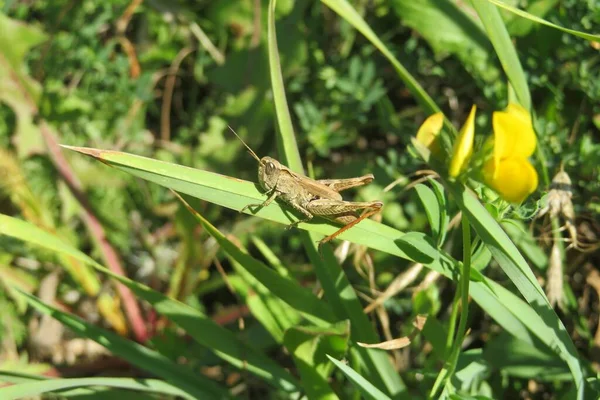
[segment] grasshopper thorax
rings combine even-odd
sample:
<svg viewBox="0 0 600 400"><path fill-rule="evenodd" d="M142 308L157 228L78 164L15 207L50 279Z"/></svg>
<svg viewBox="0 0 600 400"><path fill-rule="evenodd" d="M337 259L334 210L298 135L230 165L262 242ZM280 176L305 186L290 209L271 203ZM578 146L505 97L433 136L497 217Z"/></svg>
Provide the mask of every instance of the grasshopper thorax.
<svg viewBox="0 0 600 400"><path fill-rule="evenodd" d="M282 168L281 164L276 160L267 156L260 159L258 171L258 176L259 182L262 188L266 191L270 191L276 187L280 172Z"/></svg>

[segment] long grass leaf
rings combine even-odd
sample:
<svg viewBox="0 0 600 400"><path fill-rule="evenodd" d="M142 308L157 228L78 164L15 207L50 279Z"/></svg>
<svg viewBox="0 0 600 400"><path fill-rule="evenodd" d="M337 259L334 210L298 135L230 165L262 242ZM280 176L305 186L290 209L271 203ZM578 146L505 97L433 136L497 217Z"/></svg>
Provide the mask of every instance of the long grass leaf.
<svg viewBox="0 0 600 400"><path fill-rule="evenodd" d="M268 29L267 33L269 65L269 69L274 100L275 110L279 134L286 139L278 142L280 149L280 156L284 157L288 167L300 173L304 173L298 148L293 130L293 126L285 93L283 80L277 43L275 25L275 14L276 0L270 0L268 14Z"/></svg>
<svg viewBox="0 0 600 400"><path fill-rule="evenodd" d="M339 361L332 357L328 356L328 357L350 380L360 391L365 399L380 400L391 400L390 398L374 386L367 380L362 376L344 363Z"/></svg>
<svg viewBox="0 0 600 400"><path fill-rule="evenodd" d="M222 233L195 210L182 198L180 199L189 211L204 228L235 261L250 274L273 293L296 310L301 313L314 324L321 326L328 326L337 321L336 320L333 313L325 303L310 292L291 279L282 277L277 273L239 248L225 237Z"/></svg>
<svg viewBox="0 0 600 400"><path fill-rule="evenodd" d="M258 184L210 172L115 151L63 146L67 148L95 158L104 163L144 179L174 190L230 209L241 210L244 206L263 202L267 197L257 188ZM393 228L371 220L365 220L342 234L338 238L345 240L389 253L413 261L411 257L397 245L396 241L406 234ZM254 214L248 209L245 213L286 225L298 220L289 207L282 207L278 202L273 202L268 207L263 207ZM298 228L324 235L328 235L338 230L339 226L327 221L316 218L309 223L299 223Z"/></svg>
<svg viewBox="0 0 600 400"><path fill-rule="evenodd" d="M97 377L99 378L79 378L57 379L48 379L35 382L29 382L0 388L0 398L7 400L24 398L50 392L68 389L95 386L101 386L124 389L155 393L159 393L183 397L189 399L195 399L190 394L161 380L152 379Z"/></svg>
<svg viewBox="0 0 600 400"><path fill-rule="evenodd" d="M297 382L290 374L271 359L236 338L232 332L218 325L200 311L122 276L118 275L103 267L85 254L65 243L56 237L24 221L0 214L0 233L30 243L67 255L90 265L117 280L131 289L137 296L153 305L158 312L166 316L181 327L199 343L211 350L217 355L238 368L246 370L260 377L274 386L287 391L293 391L297 389Z"/></svg>
<svg viewBox="0 0 600 400"><path fill-rule="evenodd" d="M90 149L72 148L93 156L103 162L145 179L196 197L230 208L240 210L245 204L262 202L265 198L252 183L204 171L123 153ZM406 254L397 247L395 241L404 235L402 232L367 219L346 232L341 238L401 257L407 258ZM507 320L503 311L507 311L502 305L505 299L494 294L482 304L479 297L473 297L492 317L503 321ZM258 212L257 216L283 223L288 220L281 206L274 203ZM341 320L348 317L343 310L343 303L334 292L326 301ZM539 331L538 326L528 319L517 309L509 310L522 326L533 332ZM436 261L426 266L452 279L452 265L441 261ZM338 228L324 224L300 224L300 227L325 234L333 233ZM315 250L315 258L311 259L317 273L323 270L318 264L323 262ZM371 238L374 234L371 228L375 226L382 229L374 242ZM328 275L335 278L336 274L324 273L318 277L323 284ZM302 240L314 243L319 238L315 235ZM472 282L471 288L485 284L482 282ZM504 326L510 332L511 326ZM505 296L515 296L508 292ZM335 290L335 284L330 286ZM321 227L328 228L321 231ZM0 230L2 224L0 219Z"/></svg>
<svg viewBox="0 0 600 400"><path fill-rule="evenodd" d="M562 359L566 362L570 369L579 392L583 395L583 386L584 372L577 356L577 351L564 326L552 308L529 266L514 244L477 198L473 192L458 183L446 182L446 186L464 215L468 218L477 234L486 245L500 266L529 304L539 319L531 315L527 318L533 318L531 329L538 335L543 335L539 338L551 348L556 350Z"/></svg>
<svg viewBox="0 0 600 400"><path fill-rule="evenodd" d="M524 72L516 51L505 25L497 8L486 0L471 0L472 5L476 11L493 46L497 54L501 64L515 92L520 103L527 109L531 109L531 97Z"/></svg>
<svg viewBox="0 0 600 400"><path fill-rule="evenodd" d="M378 341L377 336L367 317L363 312L361 304L342 268L334 257L328 245L323 251L326 262L317 254L315 233L301 232L301 238L314 266L316 275L324 289L326 298L340 320L349 319L352 331L352 341ZM285 164L296 172L303 173L304 169L300 158L287 104L283 82L279 80L282 75L279 61L274 19L275 1L271 0L269 10L269 43L268 47L272 80L272 86L275 102L286 106L275 108L279 124L278 146L283 149L281 156ZM358 352L368 372L370 379L393 394L399 393L404 390L404 386L397 373L394 372L392 364L385 354L369 349L360 348ZM365 229L373 221L364 221L351 229L357 228L366 223L361 229ZM396 243L392 248L399 249Z"/></svg>
<svg viewBox="0 0 600 400"><path fill-rule="evenodd" d="M570 34L590 41L596 42L600 42L600 34L591 34L567 28L561 26L548 21L544 19L510 5L498 0L486 0L491 3L521 17L529 20Z"/></svg>
<svg viewBox="0 0 600 400"><path fill-rule="evenodd" d="M28 304L40 312L51 316L79 335L90 339L105 347L110 351L128 361L139 368L161 377L174 386L185 392L192 398L208 398L223 399L231 397L226 390L207 378L195 373L189 368L176 364L164 356L150 349L139 344L123 338L118 335L90 324L78 317L61 311L46 304L36 297L19 290Z"/></svg>

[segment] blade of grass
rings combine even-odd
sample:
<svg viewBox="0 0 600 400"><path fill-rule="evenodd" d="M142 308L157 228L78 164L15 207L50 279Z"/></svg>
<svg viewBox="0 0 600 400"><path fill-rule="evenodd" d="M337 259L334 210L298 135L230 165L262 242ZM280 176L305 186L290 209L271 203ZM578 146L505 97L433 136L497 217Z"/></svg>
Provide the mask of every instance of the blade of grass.
<svg viewBox="0 0 600 400"><path fill-rule="evenodd" d="M261 203L268 197L260 191L257 184L218 174L120 152L87 148L64 146L70 149L95 158L104 163L144 179L185 194L225 207L240 211L245 205ZM393 228L371 220L365 220L342 234L338 238L390 253L409 260L414 261L408 254L398 247L395 241L401 238L405 233ZM283 206L275 201L268 206L262 208L254 214L248 209L245 213L287 225L299 219L290 212L291 207ZM311 231L323 235L328 235L338 230L339 226L325 220L316 218L314 222L298 224L298 228Z"/></svg>
<svg viewBox="0 0 600 400"><path fill-rule="evenodd" d="M267 40L269 50L268 54L269 60L269 67L277 124L280 135L284 136L286 140L276 142L282 147L279 153L290 159L284 160L292 164L286 164L291 168L297 172L304 173L301 162L300 154L298 149L293 131L293 127L285 94L282 74L280 66L279 51L271 51L271 49L277 49L276 33L275 28L275 15L276 0L271 0L269 4Z"/></svg>
<svg viewBox="0 0 600 400"><path fill-rule="evenodd" d="M101 386L155 393L159 393L183 397L189 399L194 399L191 395L186 392L163 381L154 379L145 379L98 377L100 378L79 378L57 379L48 379L35 382L29 382L0 388L0 398L7 400L28 397L50 392L74 388L93 386Z"/></svg>
<svg viewBox="0 0 600 400"><path fill-rule="evenodd" d="M329 385L328 378L334 367L327 358L327 354L333 354L338 358L344 357L348 348L348 340L350 333L349 321L344 321L326 328L310 327L296 327L286 331L284 342L285 346L293 357L305 389L308 399L335 400L339 398Z"/></svg>
<svg viewBox="0 0 600 400"><path fill-rule="evenodd" d="M367 380L358 373L348 366L342 362L341 362L330 356L327 356L350 380L355 386L363 394L364 398L368 399L377 400L391 400L390 398L374 386Z"/></svg>
<svg viewBox="0 0 600 400"><path fill-rule="evenodd" d="M497 8L486 0L471 0L471 4L476 11L493 46L497 54L503 69L516 93L518 99L522 106L528 110L531 109L531 98L525 75L517 54L508 32Z"/></svg>
<svg viewBox="0 0 600 400"><path fill-rule="evenodd" d="M282 344L285 331L291 326L290 322L281 317L284 313L281 309L288 305L284 304L280 304L281 300L274 296L270 291L260 284L249 274L236 261L232 260L233 266L237 274L228 279L230 284L235 292L241 297L241 301L247 305L249 310L254 317L270 335L277 344ZM297 313L294 314L299 323L300 317Z"/></svg>
<svg viewBox="0 0 600 400"><path fill-rule="evenodd" d="M211 224L200 214L189 205L182 197L178 196L180 200L188 210L204 228L234 260L252 276L269 290L293 308L301 313L309 320L313 323L319 326L328 326L336 321L334 315L327 305L308 290L304 288L290 278L286 278L281 276L261 262L255 259L243 251L230 241L215 227Z"/></svg>
<svg viewBox="0 0 600 400"><path fill-rule="evenodd" d="M28 304L40 312L51 316L79 335L93 340L106 348L113 353L121 357L141 369L157 375L186 393L192 398L216 398L223 399L231 397L227 391L209 379L194 372L188 368L174 363L164 356L148 348L88 323L76 316L61 311L45 304L36 297L19 290Z"/></svg>
<svg viewBox="0 0 600 400"><path fill-rule="evenodd" d="M600 42L600 35L596 34L590 34L583 32L567 28L561 26L548 21L544 19L505 3L498 0L487 0L487 1L512 13L516 15L529 20L570 34L584 39L590 41Z"/></svg>
<svg viewBox="0 0 600 400"><path fill-rule="evenodd" d="M277 272L280 275L284 277L289 277L290 275L286 268L279 259L267 245L264 241L257 236L252 236L251 240L268 262Z"/></svg>
<svg viewBox="0 0 600 400"><path fill-rule="evenodd" d="M67 255L90 265L120 282L133 291L137 296L153 305L158 312L164 315L181 327L194 339L234 366L257 375L274 386L287 391L293 391L297 389L297 382L290 374L271 359L241 341L230 331L218 325L204 314L197 310L176 300L171 299L162 294L147 287L115 273L105 268L83 253L50 234L33 225L21 220L0 214L0 233L30 243Z"/></svg>
<svg viewBox="0 0 600 400"><path fill-rule="evenodd" d="M577 355L577 351L563 324L552 308L538 282L526 261L508 236L479 201L474 193L460 184L445 181L446 186L464 215L468 218L475 231L488 248L500 266L539 317L534 320L530 329L537 335L544 335L540 339L551 348L557 350L558 354L569 366L579 393L583 395L584 372Z"/></svg>
<svg viewBox="0 0 600 400"><path fill-rule="evenodd" d="M350 319L353 341L373 342L378 341L377 335L364 312L358 298L340 265L335 258L329 246L322 249L326 262L319 256L316 246L315 235L302 231L301 237L310 258L314 265L316 274L325 291L325 295L340 320ZM284 163L295 172L303 173L304 169L298 151L282 79L281 67L279 61L275 27L275 1L271 0L269 5L268 30L269 41L268 48L272 81L272 87L275 104L281 104L275 109L277 116L279 132L278 139L279 147L283 150L280 155ZM359 353L363 363L369 372L369 378L381 387L385 387L390 394L395 395L405 389L402 381L385 354L372 349L366 349L360 348ZM364 221L347 232L353 230L363 224L372 221Z"/></svg>

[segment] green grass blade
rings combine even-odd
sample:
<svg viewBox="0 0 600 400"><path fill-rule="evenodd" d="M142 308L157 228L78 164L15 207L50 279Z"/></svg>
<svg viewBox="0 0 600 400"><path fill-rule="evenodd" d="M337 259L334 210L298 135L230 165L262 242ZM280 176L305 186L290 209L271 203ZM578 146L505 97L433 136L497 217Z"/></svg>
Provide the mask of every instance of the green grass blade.
<svg viewBox="0 0 600 400"><path fill-rule="evenodd" d="M590 41L600 42L600 35L596 34L590 34L583 32L563 27L548 21L544 19L534 15L498 0L487 0L487 1L512 13L521 17L529 20L570 34L584 39Z"/></svg>
<svg viewBox="0 0 600 400"><path fill-rule="evenodd" d="M286 347L294 359L308 399L335 400L339 398L329 385L328 378L333 366L327 358L327 354L333 354L337 359L345 356L348 349L348 341L350 333L349 321L344 321L326 328L312 327L296 327L286 331L284 342Z"/></svg>
<svg viewBox="0 0 600 400"><path fill-rule="evenodd" d="M28 397L50 392L74 388L93 386L101 386L155 393L159 393L183 397L189 399L195 399L191 395L186 392L163 381L154 379L144 379L100 377L98 378L80 378L58 379L48 379L9 386L0 389L0 398L7 400Z"/></svg>
<svg viewBox="0 0 600 400"><path fill-rule="evenodd" d="M380 391L367 380L351 368L342 362L339 361L332 357L328 356L328 357L350 380L360 391L365 399L380 400L391 400L390 398Z"/></svg>
<svg viewBox="0 0 600 400"><path fill-rule="evenodd" d="M279 54L277 46L277 42L275 26L275 14L276 0L270 0L268 14L268 33L267 31L268 45L269 67L278 129L280 135L285 139L277 142L280 147L280 156L288 167L295 171L303 174L304 172L294 133L293 126L285 93L282 72L281 73Z"/></svg>
<svg viewBox="0 0 600 400"><path fill-rule="evenodd" d="M524 72L513 44L503 21L497 8L486 0L471 0L471 3L478 15L497 54L501 64L515 92L520 103L527 109L531 109L531 97Z"/></svg>
<svg viewBox="0 0 600 400"><path fill-rule="evenodd" d="M180 199L189 211L204 228L235 261L250 274L274 294L302 314L313 323L320 326L328 326L336 321L336 319L333 313L326 303L321 300L308 290L304 288L290 278L284 278L274 271L239 248L229 240L215 227L181 198Z"/></svg>
<svg viewBox="0 0 600 400"><path fill-rule="evenodd" d="M411 28L424 38L431 47L436 56L443 58L450 54L458 58L472 76L491 84L497 82L502 72L499 66L495 61L495 55L485 33L481 27L469 13L469 9L451 0L423 0L419 1L407 0L393 0L389 2L403 25Z"/></svg>
<svg viewBox="0 0 600 400"><path fill-rule="evenodd" d="M137 296L153 305L158 312L166 316L181 327L199 343L206 347L222 358L236 367L255 374L273 385L287 391L292 391L297 389L296 381L290 374L271 359L239 340L233 333L217 324L201 312L187 305L172 299L143 285L113 273L96 262L85 254L65 243L56 237L24 221L0 214L0 233L30 243L70 256L92 266L130 288Z"/></svg>
<svg viewBox="0 0 600 400"><path fill-rule="evenodd" d="M106 163L146 179L197 197L231 208L239 210L246 204L259 202L265 199L252 183L212 173L122 153L89 149L75 149L87 154L91 154ZM369 220L362 222L342 236L346 240L365 245L403 258L407 257L404 252L400 251L394 241L404 235L399 231ZM494 318L500 321L507 320L499 310L503 310L502 304L507 300L494 294L483 303L483 299L474 295L474 299ZM273 203L258 213L258 215L282 223L286 223L286 217L279 205ZM339 296L334 293L326 300L340 319L348 318ZM532 324L530 319L523 318L520 309L508 310L526 327L533 332L539 331L538 326ZM451 266L437 261L427 266L452 279ZM389 233L374 242L368 240L372 235L371 226L379 226ZM328 235L338 228L328 225L300 224L301 227L306 226L312 228L324 227L329 229L320 232ZM322 272L318 278L324 284L326 279L334 279L337 275L332 272ZM313 261L317 274L325 268L319 267L319 263L324 263L316 252ZM30 241L39 236L23 234ZM471 288L478 287L484 283L472 282ZM319 237L315 236L304 240L316 242ZM51 241L45 240L41 245L48 247ZM9 218L0 216L0 232L3 226L1 218ZM330 289L335 292L336 285L332 284ZM510 325L503 325L507 330L511 330ZM362 339L364 343L370 339ZM515 296L509 293L505 296ZM84 261L90 259L85 256Z"/></svg>
<svg viewBox="0 0 600 400"><path fill-rule="evenodd" d="M436 113L441 111L434 101L417 81L395 57L373 31L351 4L346 0L320 0L326 5L347 21L359 31L388 59L419 104L430 114Z"/></svg>
<svg viewBox="0 0 600 400"><path fill-rule="evenodd" d="M350 319L352 331L352 340L370 342L375 342L379 340L369 320L362 310L362 306L343 270L333 255L329 246L324 247L323 252L326 262L318 255L316 244L317 238L314 233L301 232L301 237L306 249L313 264L317 276L324 289L326 299L331 305L339 320ZM404 390L404 386L386 355L381 352L359 348L359 354L369 373L369 377L372 381L385 388L391 393L395 394ZM287 107L276 107L277 120L280 120L278 142L283 150L281 155L282 159L287 166L296 172L303 173L304 169L298 151L289 111ZM277 81L282 74L278 56L277 42L275 37L274 10L275 1L271 1L269 11L269 36L273 39L269 41L269 59L275 61L270 64L273 94L280 104L284 104L285 94L283 82ZM368 221L362 222L348 231L352 231L356 228L365 229L374 221ZM396 243L388 248L399 250Z"/></svg>
<svg viewBox="0 0 600 400"><path fill-rule="evenodd" d="M195 373L191 369L174 363L166 357L154 351L139 344L123 338L116 334L88 323L76 316L64 312L45 304L36 297L24 292L19 291L30 306L42 313L51 316L82 337L88 338L105 347L110 351L128 361L139 368L161 377L174 386L182 390L192 398L217 398L222 399L231 398L228 391L207 378Z"/></svg>
<svg viewBox="0 0 600 400"><path fill-rule="evenodd" d="M63 146L70 149L93 157L109 165L149 181L154 182L171 189L218 205L239 211L248 204L262 203L267 197L258 189L257 184L218 174L120 152L85 148ZM395 241L401 238L405 233L380 223L370 220L365 220L342 234L338 238L345 240L389 253L409 260L414 261L406 252L399 248ZM245 213L287 225L299 219L293 214L291 207L282 207L278 202L273 202L269 206L261 208L255 215L247 209ZM339 226L320 218L316 218L314 222L298 224L298 228L324 235L328 235L338 230Z"/></svg>
<svg viewBox="0 0 600 400"><path fill-rule="evenodd" d="M282 344L285 331L290 327L289 321L279 318L281 315L280 309L286 304L278 304L279 299L276 297L262 285L258 284L254 278L243 269L239 263L232 261L234 268L238 274L229 277L229 282L243 303L247 305L250 312L254 317L265 329L276 343ZM296 313L297 320L301 319L297 313Z"/></svg>
<svg viewBox="0 0 600 400"><path fill-rule="evenodd" d="M468 218L481 240L485 243L495 259L526 300L533 307L531 311L540 317L531 322L533 332L544 334L543 342L556 351L569 367L580 393L583 394L583 370L577 355L577 351L564 326L550 305L534 274L525 260L508 236L471 191L458 183L446 182L446 186L464 215ZM528 318L534 318L533 313Z"/></svg>
<svg viewBox="0 0 600 400"><path fill-rule="evenodd" d="M271 267L275 269L280 276L289 278L290 274L286 268L275 254L267 245L264 241L257 236L253 236L251 239L252 242L271 266Z"/></svg>
<svg viewBox="0 0 600 400"><path fill-rule="evenodd" d="M305 243L309 258L315 268L315 272L319 281L323 287L326 299L340 319L349 319L351 323L351 341L356 342L375 343L380 341L378 334L374 330L370 320L363 310L362 305L357 295L344 271L336 260L330 247L326 246L322 250L321 256L314 245L317 238L311 233L302 239ZM371 349L358 346L354 348L356 352L360 357L370 381L379 387L384 388L394 396L405 390L405 386L390 361L389 357L385 352L375 349Z"/></svg>

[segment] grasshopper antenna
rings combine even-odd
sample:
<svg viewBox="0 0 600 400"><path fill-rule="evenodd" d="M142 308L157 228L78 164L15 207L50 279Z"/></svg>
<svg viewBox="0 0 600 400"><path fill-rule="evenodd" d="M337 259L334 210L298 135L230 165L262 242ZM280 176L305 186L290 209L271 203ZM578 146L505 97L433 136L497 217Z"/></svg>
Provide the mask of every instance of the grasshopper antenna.
<svg viewBox="0 0 600 400"><path fill-rule="evenodd" d="M260 159L256 154L243 140L234 130L231 126L228 125L228 127L232 132L243 144L247 149L252 156L260 163Z"/></svg>

